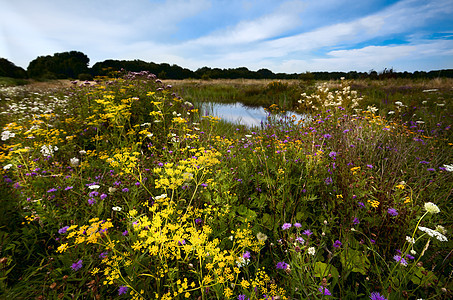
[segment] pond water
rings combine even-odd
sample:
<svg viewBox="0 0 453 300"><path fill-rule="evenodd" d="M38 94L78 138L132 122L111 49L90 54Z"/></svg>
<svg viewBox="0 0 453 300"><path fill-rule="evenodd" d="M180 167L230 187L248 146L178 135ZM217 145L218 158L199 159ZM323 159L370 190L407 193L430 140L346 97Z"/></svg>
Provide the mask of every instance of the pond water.
<svg viewBox="0 0 453 300"><path fill-rule="evenodd" d="M244 125L249 127L260 126L265 123L266 123L269 113L265 111L263 107L249 107L237 102L237 103L230 104L216 103L211 102L209 103L203 103L200 110L203 116L209 115L221 118L223 120L231 123ZM307 120L307 116L303 115L293 112L288 111L283 115L282 113L281 117L288 116L295 116L295 122L299 121L300 119Z"/></svg>

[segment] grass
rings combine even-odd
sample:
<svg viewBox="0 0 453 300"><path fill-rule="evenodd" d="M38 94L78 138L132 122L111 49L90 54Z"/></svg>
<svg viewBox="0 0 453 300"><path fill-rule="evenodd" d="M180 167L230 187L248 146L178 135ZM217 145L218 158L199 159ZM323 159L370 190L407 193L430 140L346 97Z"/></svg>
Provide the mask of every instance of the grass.
<svg viewBox="0 0 453 300"><path fill-rule="evenodd" d="M141 73L114 80L109 78L95 85L61 87L57 89L47 87L4 87L0 90L2 139L0 161L3 180L0 185L2 211L0 215L0 293L13 299L109 299L116 298L149 299L365 299L379 295L386 299L450 298L452 294L451 254L453 158L451 81L377 81L331 82L318 87L297 82L234 81L228 82L162 82L149 74ZM272 114L264 128L249 128L227 123L214 117L200 117L197 110L199 101L231 101L229 97L251 103L259 99ZM287 107L311 114L312 122L304 123L280 117L278 113Z"/></svg>

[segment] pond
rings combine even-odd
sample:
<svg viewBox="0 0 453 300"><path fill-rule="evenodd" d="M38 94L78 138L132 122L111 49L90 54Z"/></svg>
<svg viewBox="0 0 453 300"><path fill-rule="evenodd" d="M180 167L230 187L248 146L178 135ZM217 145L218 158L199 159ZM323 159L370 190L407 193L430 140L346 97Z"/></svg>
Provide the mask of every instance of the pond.
<svg viewBox="0 0 453 300"><path fill-rule="evenodd" d="M225 121L231 123L244 125L250 127L260 126L266 123L269 113L262 107L251 107L245 106L238 102L231 104L216 103L210 102L201 104L200 110L203 116L208 115L218 117ZM307 121L308 119L306 115L302 115L294 112L289 111L284 114L280 114L281 117L288 117L295 116L295 123L301 119Z"/></svg>

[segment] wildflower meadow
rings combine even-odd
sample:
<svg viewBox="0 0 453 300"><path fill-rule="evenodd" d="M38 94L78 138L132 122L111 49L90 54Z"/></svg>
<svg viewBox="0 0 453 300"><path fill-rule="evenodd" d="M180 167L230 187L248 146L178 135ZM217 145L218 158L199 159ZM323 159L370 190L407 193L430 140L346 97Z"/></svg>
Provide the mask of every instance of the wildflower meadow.
<svg viewBox="0 0 453 300"><path fill-rule="evenodd" d="M452 86L441 90L420 90L417 97L402 96L394 101L373 102L346 80L316 83L298 96L292 109L309 117L301 120L291 116L282 117L282 108L275 104L267 106L268 120L257 128L227 123L214 116L203 116L196 101L189 102L177 94L172 86L146 72L120 73L110 78L98 78L96 83L75 82L72 87L36 91L21 87L1 87L0 202L0 295L6 299L237 299L451 299L453 286L452 200L453 183Z"/></svg>

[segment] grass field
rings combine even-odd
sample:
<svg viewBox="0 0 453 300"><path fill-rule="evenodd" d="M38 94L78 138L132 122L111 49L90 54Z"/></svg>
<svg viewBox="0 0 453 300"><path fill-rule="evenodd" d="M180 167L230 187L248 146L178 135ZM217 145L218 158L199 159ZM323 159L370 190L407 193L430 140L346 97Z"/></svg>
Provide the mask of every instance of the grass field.
<svg viewBox="0 0 453 300"><path fill-rule="evenodd" d="M1 87L0 209L0 295L13 299L384 299L450 299L452 295L452 241L453 139L451 127L453 120L453 81L448 79L420 80L302 82L298 81L160 81L150 73L128 73L117 79L104 78L96 84L45 83ZM201 101L218 102L239 101L251 106L263 105L269 112L268 122L261 128L250 128L227 123L214 117L200 117L196 107ZM312 122L306 123L279 117L279 112L289 109L312 115Z"/></svg>

